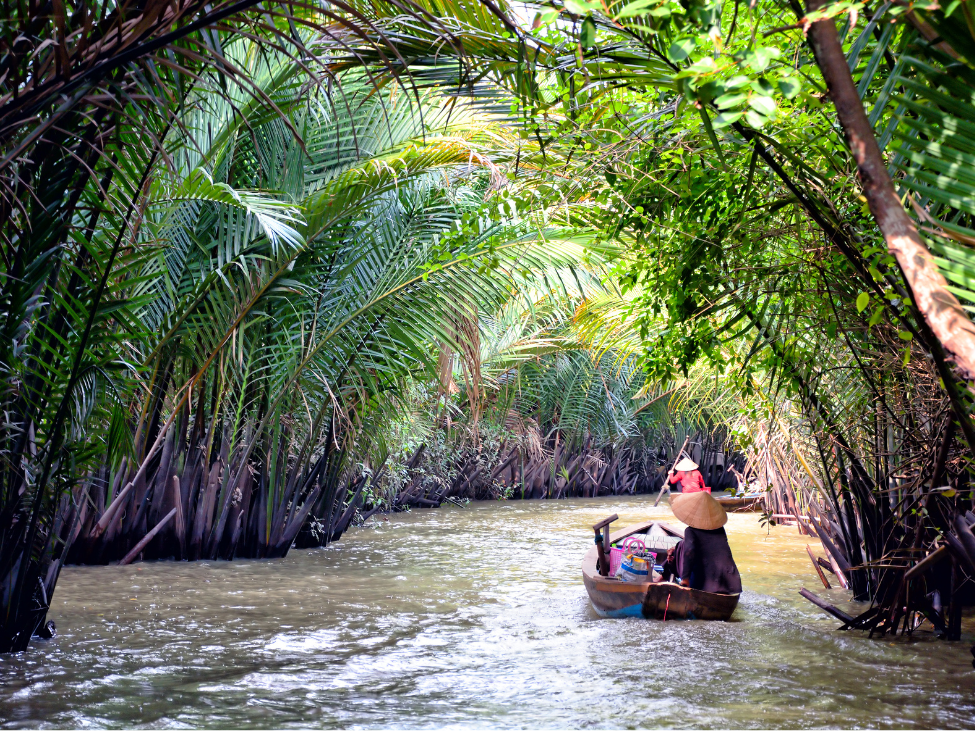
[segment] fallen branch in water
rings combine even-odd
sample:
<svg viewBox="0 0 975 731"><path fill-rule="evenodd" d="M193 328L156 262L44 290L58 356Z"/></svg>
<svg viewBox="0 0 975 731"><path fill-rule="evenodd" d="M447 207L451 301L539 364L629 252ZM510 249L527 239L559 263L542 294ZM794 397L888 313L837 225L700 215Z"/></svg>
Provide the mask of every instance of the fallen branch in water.
<svg viewBox="0 0 975 731"><path fill-rule="evenodd" d="M805 588L801 588L799 594L820 608L846 624L852 624L856 619L823 600Z"/></svg>

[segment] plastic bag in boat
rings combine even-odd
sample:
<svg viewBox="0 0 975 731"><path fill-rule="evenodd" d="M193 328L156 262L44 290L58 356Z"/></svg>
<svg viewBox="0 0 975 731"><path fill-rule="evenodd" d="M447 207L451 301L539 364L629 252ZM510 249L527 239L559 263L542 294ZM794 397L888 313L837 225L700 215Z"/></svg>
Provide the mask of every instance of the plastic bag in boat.
<svg viewBox="0 0 975 731"><path fill-rule="evenodd" d="M624 538L620 545L613 544L610 551L610 575L617 576L620 565L624 556L630 554L646 557L645 551L646 547L640 535L634 535Z"/></svg>
<svg viewBox="0 0 975 731"><path fill-rule="evenodd" d="M623 558L617 571L616 576L620 580L628 582L646 582L650 581L649 575L650 565L647 559L633 554L627 554Z"/></svg>

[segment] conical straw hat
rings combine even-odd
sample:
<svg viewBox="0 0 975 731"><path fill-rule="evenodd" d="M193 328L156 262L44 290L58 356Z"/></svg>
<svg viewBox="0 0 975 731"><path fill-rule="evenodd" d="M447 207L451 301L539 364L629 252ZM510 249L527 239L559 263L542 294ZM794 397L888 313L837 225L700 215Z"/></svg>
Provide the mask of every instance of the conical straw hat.
<svg viewBox="0 0 975 731"><path fill-rule="evenodd" d="M727 514L721 505L712 497L709 492L699 492L673 495L670 502L672 511L679 520L691 527L703 530L712 530L722 527L727 521Z"/></svg>
<svg viewBox="0 0 975 731"><path fill-rule="evenodd" d="M699 465L688 458L684 456L684 458L677 462L674 467L674 471L692 471L698 469Z"/></svg>

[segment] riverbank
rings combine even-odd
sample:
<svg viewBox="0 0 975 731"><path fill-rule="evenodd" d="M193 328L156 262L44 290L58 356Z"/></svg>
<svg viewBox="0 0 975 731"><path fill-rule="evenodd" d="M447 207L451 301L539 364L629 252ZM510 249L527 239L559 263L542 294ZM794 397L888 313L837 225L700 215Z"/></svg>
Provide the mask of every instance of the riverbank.
<svg viewBox="0 0 975 731"><path fill-rule="evenodd" d="M53 641L33 644L25 654L0 657L0 715L4 727L64 726L351 727L575 727L678 726L719 727L969 727L975 714L975 676L968 651L975 628L966 616L963 642L947 644L920 630L913 640L871 640L861 633L836 633L837 623L797 595L799 586L814 588L816 580L795 527L760 528L754 514L730 515L729 536L746 588L732 623L601 620L591 611L579 574L579 560L591 542L591 523L616 511L624 524L670 513L644 497L481 503L394 515L350 532L328 549L300 551L273 561L157 563L116 567L70 567L64 571L50 610L61 634Z"/></svg>

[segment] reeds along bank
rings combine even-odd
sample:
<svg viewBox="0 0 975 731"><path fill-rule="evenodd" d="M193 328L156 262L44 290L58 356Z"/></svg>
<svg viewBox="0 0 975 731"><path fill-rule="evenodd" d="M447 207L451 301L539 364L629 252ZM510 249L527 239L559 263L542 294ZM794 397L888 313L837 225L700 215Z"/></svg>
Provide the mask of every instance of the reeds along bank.
<svg viewBox="0 0 975 731"><path fill-rule="evenodd" d="M451 446L447 457L423 444L403 463L399 479L380 478L371 494L375 499L364 506L363 515L367 516L378 510L436 507L449 500L590 498L603 496L648 494L659 491L665 482L666 474L676 455L675 439L671 438L656 446L636 443L619 446L567 443L556 433L543 443L517 435L493 445L471 442ZM716 490L733 488L738 484L732 466L743 471L746 457L737 451L725 452L729 447L721 434L702 432L691 435L690 450L699 464L707 482Z"/></svg>
<svg viewBox="0 0 975 731"><path fill-rule="evenodd" d="M158 456L142 471L136 461L124 458L114 471L105 465L63 503L62 535L68 546L67 563L99 564L166 558L183 560L250 558L273 558L285 555L304 526L314 524L326 532L319 538L322 544L340 536L351 520L344 503L345 494L359 483L344 473L345 454L330 441L315 455L284 426L264 436L259 447L248 451L246 439L233 446L230 426L221 424L210 430L205 419L197 419L192 425L171 429Z"/></svg>
<svg viewBox="0 0 975 731"><path fill-rule="evenodd" d="M878 408L876 418L859 425L859 434L833 426L829 433L812 434L805 440L779 433L768 437L750 456L749 468L769 481L767 512L795 515L800 532L818 539L822 556L811 555L814 570L824 585L836 582L864 605L854 617L830 607L826 609L843 621L843 629L866 629L871 635L910 634L925 625L946 640L960 640L962 607L975 604L975 519L970 478L966 469L968 446L959 439L950 410L946 408L919 419L895 419L906 404L893 404L889 413ZM901 429L903 424L914 424L914 430Z"/></svg>
<svg viewBox="0 0 975 731"><path fill-rule="evenodd" d="M572 446L554 435L547 444L529 448L517 437L492 445L466 440L441 446L435 455L423 444L400 464L388 459L373 469L362 469L363 456L343 447L328 433L316 452L308 446L308 434L294 434L284 424L266 434L256 448L248 449L252 423L233 433L231 424L209 418L201 405L192 419L180 413L157 455L142 462L124 457L114 470L106 464L62 501L58 531L67 546L66 563L97 564L158 559L188 560L281 557L294 545L300 548L323 546L339 538L355 519L367 518L375 512L437 507L449 500L514 499L549 499L644 494L660 490L674 456L671 440L655 448L635 445L597 447L588 442ZM726 467L744 468L744 455L725 455L723 439L697 433L690 446L707 479L716 489L735 486L735 476Z"/></svg>

